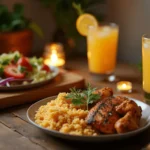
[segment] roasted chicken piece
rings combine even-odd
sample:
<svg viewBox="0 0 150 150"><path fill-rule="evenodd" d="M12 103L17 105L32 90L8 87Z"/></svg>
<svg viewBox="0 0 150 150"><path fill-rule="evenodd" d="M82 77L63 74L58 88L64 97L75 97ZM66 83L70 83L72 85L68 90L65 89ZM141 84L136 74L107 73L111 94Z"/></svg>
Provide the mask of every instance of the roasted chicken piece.
<svg viewBox="0 0 150 150"><path fill-rule="evenodd" d="M136 123L135 118L133 115L134 114L130 111L126 113L125 116L118 120L115 124L115 128L118 134L119 133L124 133L135 130L139 128L139 125Z"/></svg>
<svg viewBox="0 0 150 150"><path fill-rule="evenodd" d="M100 100L104 99L104 98L113 96L113 92L112 88L106 87L105 88L99 89L95 91L95 94L99 94L100 96Z"/></svg>
<svg viewBox="0 0 150 150"><path fill-rule="evenodd" d="M115 111L115 106L119 105L120 104L124 101L124 98L118 97L109 97L107 98L106 98L99 102L90 110L88 115L86 119L86 120L88 124L92 124L96 129L103 133L110 134L115 133L116 131L114 127L115 124L117 120L121 119L120 118L119 114Z"/></svg>
<svg viewBox="0 0 150 150"><path fill-rule="evenodd" d="M141 113L142 111L140 106L137 106L137 105L134 101L130 100L125 100L124 102L117 106L116 107L116 112L123 116L123 117L118 120L115 124L115 128L118 134L119 133L123 133L135 130L139 128L140 124Z"/></svg>
<svg viewBox="0 0 150 150"><path fill-rule="evenodd" d="M94 92L94 94L99 94L100 95L100 99L95 102L91 104L90 104L89 108L91 108L96 105L97 102L100 101L101 101L106 98L109 97L113 96L113 92L112 88L106 87L105 88L99 89Z"/></svg>
<svg viewBox="0 0 150 150"><path fill-rule="evenodd" d="M116 97L108 97L103 99L99 102L90 110L86 119L86 121L87 123L92 125L93 126L99 131L106 134L110 134L118 132L119 133L127 132L138 128L141 115L141 108L137 106L135 102L131 101L124 97L118 96ZM122 126L125 124L126 126L126 128ZM132 126L131 124L132 122Z"/></svg>

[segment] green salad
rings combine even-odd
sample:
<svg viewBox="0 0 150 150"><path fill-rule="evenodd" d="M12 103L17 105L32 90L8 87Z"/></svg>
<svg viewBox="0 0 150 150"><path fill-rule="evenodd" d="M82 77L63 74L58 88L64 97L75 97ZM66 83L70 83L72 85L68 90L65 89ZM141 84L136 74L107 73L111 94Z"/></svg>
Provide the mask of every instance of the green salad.
<svg viewBox="0 0 150 150"><path fill-rule="evenodd" d="M50 79L52 77L53 73L53 72L50 68L50 67L44 64L43 58L32 57L30 58L24 56L17 51L6 54L7 53L0 55L0 86L10 86L14 85L23 84L23 85L31 83L35 83Z"/></svg>

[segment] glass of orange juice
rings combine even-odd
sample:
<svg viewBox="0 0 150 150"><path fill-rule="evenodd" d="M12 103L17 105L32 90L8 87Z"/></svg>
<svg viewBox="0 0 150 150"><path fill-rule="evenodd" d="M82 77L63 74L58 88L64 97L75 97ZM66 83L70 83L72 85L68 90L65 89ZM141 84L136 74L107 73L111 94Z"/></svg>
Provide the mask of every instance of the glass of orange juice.
<svg viewBox="0 0 150 150"><path fill-rule="evenodd" d="M143 70L142 68L143 76L143 88L145 95L146 100L149 102L150 102L150 67L149 69L150 65L150 36L148 35L143 35L142 40L142 62Z"/></svg>
<svg viewBox="0 0 150 150"><path fill-rule="evenodd" d="M88 65L89 69L90 73L91 73L100 79L104 80L113 75L116 65L117 48L118 40L118 36L119 30L118 26L114 23L109 23L111 24L106 24L98 26L89 26L87 37L87 43L88 51L87 49Z"/></svg>

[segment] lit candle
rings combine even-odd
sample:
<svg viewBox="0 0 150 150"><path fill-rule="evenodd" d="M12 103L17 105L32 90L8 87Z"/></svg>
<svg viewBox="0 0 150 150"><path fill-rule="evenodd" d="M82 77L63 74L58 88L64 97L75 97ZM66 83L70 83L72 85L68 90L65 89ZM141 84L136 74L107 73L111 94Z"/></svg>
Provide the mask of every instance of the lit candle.
<svg viewBox="0 0 150 150"><path fill-rule="evenodd" d="M44 57L45 57L44 62L46 64L50 66L52 66L63 67L65 64L65 57L64 52L62 46L62 44L61 46L58 42L57 44L53 44L46 46L46 51Z"/></svg>
<svg viewBox="0 0 150 150"><path fill-rule="evenodd" d="M121 92L125 92L129 93L132 92L132 83L128 81L121 81L117 83L117 90Z"/></svg>

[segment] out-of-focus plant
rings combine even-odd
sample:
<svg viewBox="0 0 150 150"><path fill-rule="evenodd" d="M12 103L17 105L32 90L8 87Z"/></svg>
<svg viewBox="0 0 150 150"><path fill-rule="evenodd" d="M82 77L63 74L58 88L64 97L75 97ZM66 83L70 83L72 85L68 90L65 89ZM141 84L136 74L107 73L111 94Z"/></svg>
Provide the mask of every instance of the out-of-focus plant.
<svg viewBox="0 0 150 150"><path fill-rule="evenodd" d="M24 5L19 3L17 3L13 5L13 11L9 11L7 7L7 6L1 4L0 7L0 32L8 32L19 31L25 29L30 29L37 33L40 37L43 37L43 33L40 27L34 22L28 19L24 16Z"/></svg>
<svg viewBox="0 0 150 150"><path fill-rule="evenodd" d="M99 15L98 12L94 11L91 11L90 7L97 5L95 4L105 3L105 0L39 0L47 7L51 7L55 16L56 21L57 25L57 27L63 29L63 30L68 37L74 37L72 38L78 37L79 34L78 33L76 29L76 20L78 16L79 15L85 12L91 13L96 16L96 17L99 21L103 20L103 14Z"/></svg>

